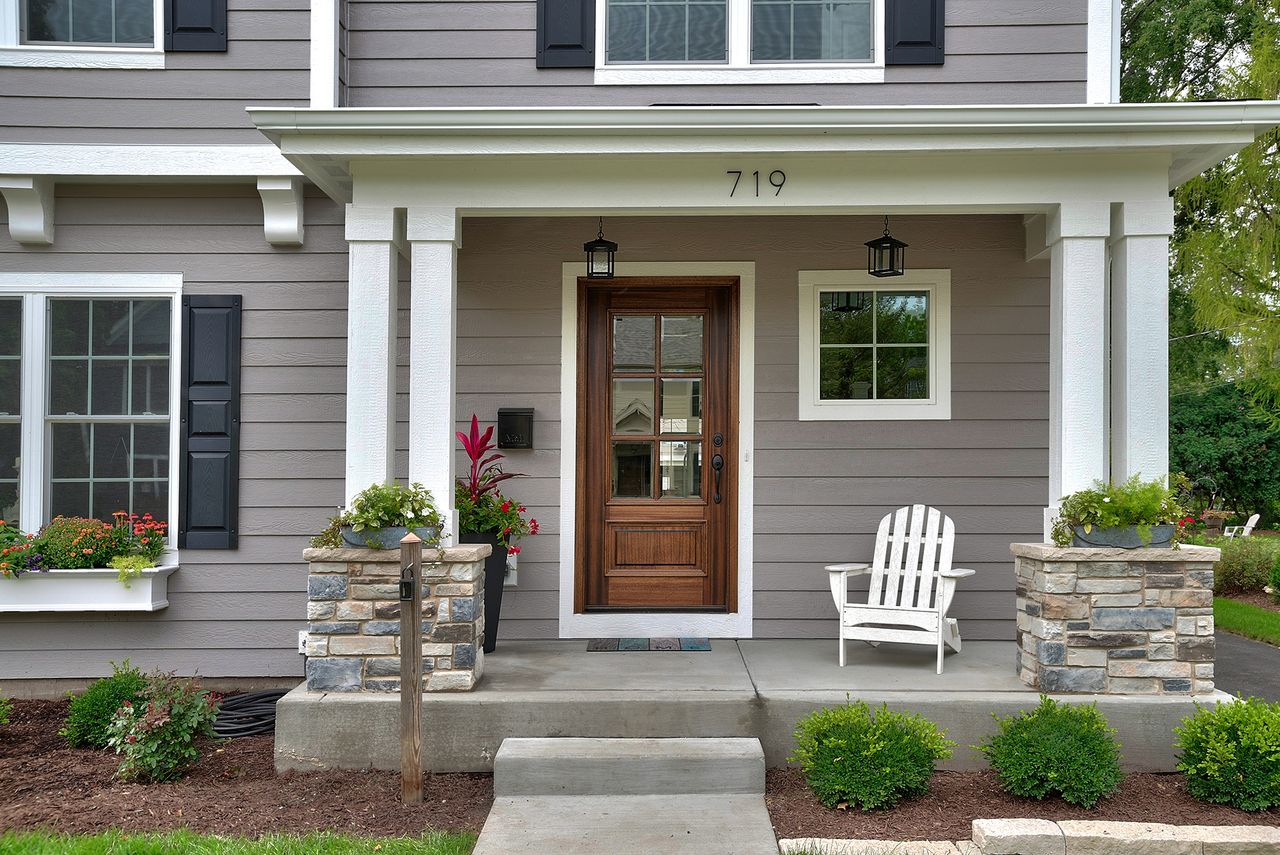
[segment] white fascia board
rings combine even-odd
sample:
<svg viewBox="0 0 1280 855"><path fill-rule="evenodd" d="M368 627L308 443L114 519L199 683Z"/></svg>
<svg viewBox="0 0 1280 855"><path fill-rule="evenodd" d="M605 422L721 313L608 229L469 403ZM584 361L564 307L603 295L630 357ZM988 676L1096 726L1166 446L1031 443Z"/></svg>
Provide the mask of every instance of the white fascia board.
<svg viewBox="0 0 1280 855"><path fill-rule="evenodd" d="M201 179L269 177L300 177L302 173L282 155L277 147L269 144L241 145L98 145L0 143L0 161L6 173L39 176L100 179L157 179L184 178Z"/></svg>

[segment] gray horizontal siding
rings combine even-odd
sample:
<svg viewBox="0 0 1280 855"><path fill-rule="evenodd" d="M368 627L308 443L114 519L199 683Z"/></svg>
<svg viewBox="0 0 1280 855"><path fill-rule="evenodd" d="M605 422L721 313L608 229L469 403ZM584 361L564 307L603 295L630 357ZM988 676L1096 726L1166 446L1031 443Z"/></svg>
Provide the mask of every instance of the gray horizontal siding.
<svg viewBox="0 0 1280 855"><path fill-rule="evenodd" d="M300 250L273 250L263 238L261 201L253 186L126 187L58 185L58 241L52 249L23 249L10 241L7 228L0 227L0 270L39 272L182 272L188 293L234 293L244 295L244 353L240 517L242 535L238 551L183 551L181 569L169 579L170 607L151 614L0 615L0 649L12 652L0 665L0 678L86 677L109 673L108 660L130 657L135 664L209 676L300 676L303 660L296 652L296 632L305 627L306 569L299 553L342 498L345 377L315 363L334 348L317 342L335 341L344 348L347 263L340 208L314 192L306 197L306 245Z"/></svg>
<svg viewBox="0 0 1280 855"><path fill-rule="evenodd" d="M1085 96L1087 5L1084 0L1062 3L1039 0L949 0L946 11L947 62L941 66L901 66L887 69L885 83L858 85L593 86L591 69L535 69L536 3L529 0L438 0L426 3L385 0L349 0L348 98L351 106L606 105L777 103L872 104L1079 103Z"/></svg>
<svg viewBox="0 0 1280 855"><path fill-rule="evenodd" d="M197 144L261 143L265 141L248 120L245 106L306 106L309 96L309 3L305 0L230 0L228 7L228 50L224 53L168 53L164 70L0 68L0 114L3 118L1 142Z"/></svg>

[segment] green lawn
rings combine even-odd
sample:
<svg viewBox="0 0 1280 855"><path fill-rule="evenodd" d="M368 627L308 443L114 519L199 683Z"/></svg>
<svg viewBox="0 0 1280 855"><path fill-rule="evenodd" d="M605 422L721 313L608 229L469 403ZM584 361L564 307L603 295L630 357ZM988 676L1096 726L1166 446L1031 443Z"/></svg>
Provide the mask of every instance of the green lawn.
<svg viewBox="0 0 1280 855"><path fill-rule="evenodd" d="M1214 597L1214 612L1215 628L1280 646L1280 613L1249 604L1222 597Z"/></svg>
<svg viewBox="0 0 1280 855"><path fill-rule="evenodd" d="M381 855L468 855L474 846L474 835L430 834L414 838L359 838L326 833L303 835L271 835L256 840L241 838L196 834L184 831L156 834L131 835L114 831L98 835L68 836L39 832L18 834L7 832L0 836L0 851L8 855L354 855L358 853L377 853Z"/></svg>

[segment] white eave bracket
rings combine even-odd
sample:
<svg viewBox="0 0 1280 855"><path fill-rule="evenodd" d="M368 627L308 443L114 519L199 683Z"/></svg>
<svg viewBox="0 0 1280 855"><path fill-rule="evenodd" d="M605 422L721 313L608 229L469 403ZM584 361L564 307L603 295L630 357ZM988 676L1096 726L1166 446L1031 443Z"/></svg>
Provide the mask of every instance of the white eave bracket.
<svg viewBox="0 0 1280 855"><path fill-rule="evenodd" d="M275 246L302 246L304 237L303 182L302 178L260 176L257 180L257 188L262 201L264 217L264 232L267 242Z"/></svg>
<svg viewBox="0 0 1280 855"><path fill-rule="evenodd" d="M46 176L12 175L0 175L0 193L4 198L8 209L9 231L13 240L26 246L51 246L54 240L54 181Z"/></svg>

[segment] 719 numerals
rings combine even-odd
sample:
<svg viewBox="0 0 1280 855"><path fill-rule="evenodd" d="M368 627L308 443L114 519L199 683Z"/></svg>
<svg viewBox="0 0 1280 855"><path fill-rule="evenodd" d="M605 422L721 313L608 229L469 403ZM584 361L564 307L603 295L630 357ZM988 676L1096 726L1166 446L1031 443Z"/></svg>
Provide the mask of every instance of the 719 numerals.
<svg viewBox="0 0 1280 855"><path fill-rule="evenodd" d="M773 187L775 191L775 197L779 195L786 181L786 174L781 170L776 169L768 174L767 181L768 185ZM734 181L730 191L730 197L734 197L739 187L744 174L743 170L727 170L725 174L734 176ZM754 196L759 198L761 189L761 172L757 170L751 173L751 178L754 183ZM751 188L743 188L745 192Z"/></svg>

